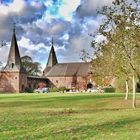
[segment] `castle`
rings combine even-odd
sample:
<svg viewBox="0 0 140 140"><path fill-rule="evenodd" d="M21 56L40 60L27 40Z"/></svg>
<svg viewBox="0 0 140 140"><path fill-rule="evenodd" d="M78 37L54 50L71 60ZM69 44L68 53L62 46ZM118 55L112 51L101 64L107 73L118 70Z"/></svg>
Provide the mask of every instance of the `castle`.
<svg viewBox="0 0 140 140"><path fill-rule="evenodd" d="M89 87L91 87L91 80L90 75L91 77L90 70L90 63L83 62L67 63L58 63L58 62L54 48L53 41L52 42L51 50L50 51L47 64L42 76L28 76L26 70L22 65L18 46L16 36L15 30L14 28L13 32L11 44L8 58L6 66L0 72L0 92L4 93L5 92L14 92L18 93L23 92L28 88L36 89L42 86L50 88L55 87L60 88L58 87L63 87L71 89L73 89L81 91L85 90Z"/></svg>

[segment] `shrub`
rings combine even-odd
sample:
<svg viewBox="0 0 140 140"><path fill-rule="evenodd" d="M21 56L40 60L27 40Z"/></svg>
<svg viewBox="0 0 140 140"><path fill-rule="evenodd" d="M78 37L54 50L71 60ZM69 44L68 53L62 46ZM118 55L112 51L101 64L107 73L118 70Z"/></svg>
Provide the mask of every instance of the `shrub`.
<svg viewBox="0 0 140 140"><path fill-rule="evenodd" d="M70 89L65 88L67 87L62 87L56 88L58 87L51 87L53 88L49 88L49 92L63 92L63 94L66 90L66 92L70 90Z"/></svg>
<svg viewBox="0 0 140 140"><path fill-rule="evenodd" d="M109 93L114 93L115 92L115 88L113 87L106 87L105 89L104 87L104 92Z"/></svg>
<svg viewBox="0 0 140 140"><path fill-rule="evenodd" d="M67 88L65 87L60 87L59 90L59 92L63 92L67 90Z"/></svg>
<svg viewBox="0 0 140 140"><path fill-rule="evenodd" d="M28 86L25 90L26 93L33 93L35 91L31 88L28 88Z"/></svg>
<svg viewBox="0 0 140 140"><path fill-rule="evenodd" d="M49 88L49 92L59 92L59 89L56 87L52 87L54 88Z"/></svg>

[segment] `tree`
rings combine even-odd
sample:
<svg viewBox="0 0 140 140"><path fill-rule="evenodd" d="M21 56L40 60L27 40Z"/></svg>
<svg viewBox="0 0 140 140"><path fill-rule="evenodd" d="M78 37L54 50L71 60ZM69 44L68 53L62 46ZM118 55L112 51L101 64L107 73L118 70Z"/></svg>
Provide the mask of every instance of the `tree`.
<svg viewBox="0 0 140 140"><path fill-rule="evenodd" d="M26 70L29 76L30 75L34 76L35 75L36 76L40 74L41 72L41 68L40 63L36 62L33 62L32 58L28 56L24 56L22 57L21 58L22 64L23 66Z"/></svg>
<svg viewBox="0 0 140 140"><path fill-rule="evenodd" d="M140 61L140 39L139 41L140 36L139 31L140 33L140 13L139 6L137 0L136 0L132 3L129 2L125 0L116 0L112 3L112 7L104 6L100 12L99 10L99 14L102 14L105 18L103 24L99 26L98 34L104 36L105 40L99 43L94 40L93 42L93 46L95 51L96 59L98 59L98 62L102 68L103 69L104 69L102 73L116 77L124 76L126 80L126 87L127 92L126 93L128 93L128 82L127 82L130 77L132 78L133 96L133 100L132 105L134 109L136 106L136 83L137 75L140 71L140 65L139 67ZM92 63L95 64L95 62ZM126 95L127 98L127 94Z"/></svg>

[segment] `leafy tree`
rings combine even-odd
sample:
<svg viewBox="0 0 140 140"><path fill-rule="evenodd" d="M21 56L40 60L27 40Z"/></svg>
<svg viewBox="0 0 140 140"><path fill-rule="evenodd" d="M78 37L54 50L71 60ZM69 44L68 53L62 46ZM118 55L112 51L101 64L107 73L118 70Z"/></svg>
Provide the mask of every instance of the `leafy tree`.
<svg viewBox="0 0 140 140"><path fill-rule="evenodd" d="M21 57L22 64L23 66L26 70L29 76L30 75L35 76L40 74L41 72L41 68L40 63L37 62L33 62L32 58L28 56L25 56Z"/></svg>
<svg viewBox="0 0 140 140"><path fill-rule="evenodd" d="M95 50L94 55L96 55L96 62L97 63L93 62L93 65L99 68L98 64L100 67L101 71L97 71L103 73L100 75L104 75L118 77L124 76L126 80L126 88L127 92L126 97L127 99L128 91L128 79L132 78L133 96L133 101L132 105L134 109L136 106L136 83L137 75L139 72L140 68L139 63L140 65L140 39L139 41L140 36L139 31L140 33L140 21L139 23L140 17L139 2L136 0L132 3L131 3L126 0L116 0L112 3L112 7L104 6L100 12L98 13L104 15L105 19L102 25L101 24L98 31L99 35L105 36L105 40L99 43L94 40L92 44Z"/></svg>

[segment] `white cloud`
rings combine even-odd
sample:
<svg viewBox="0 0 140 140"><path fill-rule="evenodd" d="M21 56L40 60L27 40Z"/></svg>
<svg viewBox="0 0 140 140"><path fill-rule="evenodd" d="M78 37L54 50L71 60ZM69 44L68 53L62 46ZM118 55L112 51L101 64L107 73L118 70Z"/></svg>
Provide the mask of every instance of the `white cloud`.
<svg viewBox="0 0 140 140"><path fill-rule="evenodd" d="M2 5L1 3L0 8L0 13L4 15L7 15L12 12L18 13L21 12L21 11L25 5L25 4L24 0L14 0L13 3L8 4L10 5Z"/></svg>
<svg viewBox="0 0 140 140"><path fill-rule="evenodd" d="M73 14L78 6L80 5L80 1L82 0L58 0L57 3L56 1L54 5L53 0L47 0L45 3L45 4L48 8L44 17L46 17L44 18L48 20L46 21L49 21L54 18L61 18L68 21L71 21L72 19Z"/></svg>
<svg viewBox="0 0 140 140"><path fill-rule="evenodd" d="M0 62L4 63L3 64L3 67L5 65L7 60L10 46L10 43L8 41L7 45L1 48L0 49Z"/></svg>
<svg viewBox="0 0 140 140"><path fill-rule="evenodd" d="M43 42L40 43L35 45L31 40L25 37L22 37L20 41L18 41L19 51L20 49L20 54L21 56L25 56L25 55L29 56L34 60L32 61L36 61L40 63L41 63L42 69L43 67L42 71L44 69L47 62L47 57L49 53L50 49L50 46L46 46Z"/></svg>
<svg viewBox="0 0 140 140"><path fill-rule="evenodd" d="M11 11L12 12L16 12L17 13L21 11L25 5L25 4L24 0L14 0L13 3L12 2L9 6L9 13Z"/></svg>
<svg viewBox="0 0 140 140"><path fill-rule="evenodd" d="M64 1L61 7L60 7L58 12L60 16L67 20L70 20L68 21L72 20L72 15L74 11L75 13L76 8L79 6L80 2L80 0L64 0Z"/></svg>
<svg viewBox="0 0 140 140"><path fill-rule="evenodd" d="M29 50L29 51L32 50L39 50L41 48L46 48L47 49L46 45L43 43L43 42L36 45L31 41L30 40L30 39L23 36L20 41L18 41L19 46L20 46Z"/></svg>
<svg viewBox="0 0 140 140"><path fill-rule="evenodd" d="M8 7L3 5L0 5L0 14L3 15L7 15L8 13Z"/></svg>
<svg viewBox="0 0 140 140"><path fill-rule="evenodd" d="M64 34L61 38L63 40L68 40L69 38L69 34L68 33Z"/></svg>
<svg viewBox="0 0 140 140"><path fill-rule="evenodd" d="M47 7L49 7L53 5L53 0L48 0L44 2Z"/></svg>
<svg viewBox="0 0 140 140"><path fill-rule="evenodd" d="M77 8L77 15L82 18L84 17L93 16L97 15L97 10L100 10L101 7L107 5L107 6L111 5L111 4L113 0L82 0L82 1L81 5Z"/></svg>

